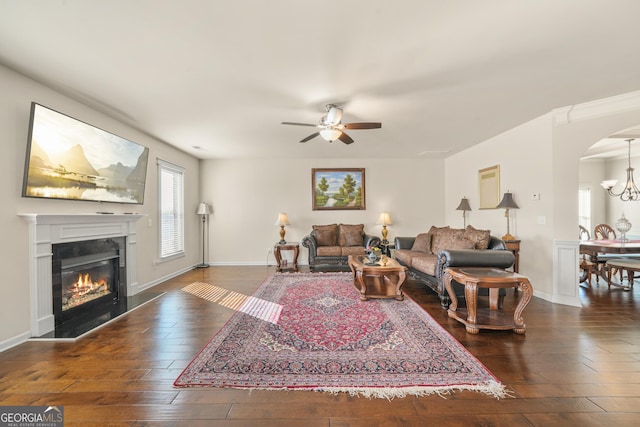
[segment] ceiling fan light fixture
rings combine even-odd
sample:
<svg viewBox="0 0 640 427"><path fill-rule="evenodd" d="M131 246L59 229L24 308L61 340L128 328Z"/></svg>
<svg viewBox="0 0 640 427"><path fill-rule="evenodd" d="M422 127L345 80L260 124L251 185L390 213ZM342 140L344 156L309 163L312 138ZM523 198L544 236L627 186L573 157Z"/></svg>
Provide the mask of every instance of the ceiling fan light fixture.
<svg viewBox="0 0 640 427"><path fill-rule="evenodd" d="M339 130L331 128L327 128L320 131L320 136L327 141L332 142L339 138L343 132Z"/></svg>
<svg viewBox="0 0 640 427"><path fill-rule="evenodd" d="M342 119L343 110L332 104L326 106L327 112L328 114L324 118L326 124L331 125L336 125L340 123Z"/></svg>
<svg viewBox="0 0 640 427"><path fill-rule="evenodd" d="M327 114L321 117L319 123L315 124L291 122L282 122L283 125L290 125L314 127L320 129L299 141L301 143L305 143L318 136L329 142L339 140L348 145L355 141L343 130L379 129L383 125L379 122L369 122L347 123L342 123L343 110L332 104L326 105Z"/></svg>

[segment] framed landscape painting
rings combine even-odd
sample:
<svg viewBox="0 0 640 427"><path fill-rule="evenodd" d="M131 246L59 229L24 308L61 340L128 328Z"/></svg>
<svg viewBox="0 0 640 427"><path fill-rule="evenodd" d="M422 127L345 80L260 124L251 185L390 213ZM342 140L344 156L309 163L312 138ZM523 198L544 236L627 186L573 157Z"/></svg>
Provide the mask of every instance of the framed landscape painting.
<svg viewBox="0 0 640 427"><path fill-rule="evenodd" d="M365 172L364 168L353 168L321 169L313 168L312 173L313 210L365 210Z"/></svg>

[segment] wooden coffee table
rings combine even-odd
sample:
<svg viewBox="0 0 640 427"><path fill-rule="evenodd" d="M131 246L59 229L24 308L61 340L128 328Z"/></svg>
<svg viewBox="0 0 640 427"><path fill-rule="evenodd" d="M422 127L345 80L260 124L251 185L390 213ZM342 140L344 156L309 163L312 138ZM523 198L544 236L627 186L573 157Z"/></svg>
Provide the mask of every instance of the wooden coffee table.
<svg viewBox="0 0 640 427"><path fill-rule="evenodd" d="M360 293L360 300L365 301L371 298L394 298L397 300L403 300L404 298L401 288L406 278L406 268L393 259L386 257L386 263L383 261L379 261L374 265L366 265L370 262L366 256L354 256L350 255L348 258L348 264L354 276L353 283Z"/></svg>
<svg viewBox="0 0 640 427"><path fill-rule="evenodd" d="M446 268L443 278L445 287L452 301L448 311L448 316L464 324L467 331L472 334L478 334L480 329L504 330L513 329L514 333L525 334L526 326L521 315L526 306L532 298L533 290L528 278L519 274L496 268L468 267ZM511 288L516 287L522 292L522 296L513 314L512 318L498 309L498 293L500 288ZM465 286L465 293L466 309L458 309L458 302L451 283L452 279ZM486 309L477 309L477 294L479 288L489 288L490 307Z"/></svg>

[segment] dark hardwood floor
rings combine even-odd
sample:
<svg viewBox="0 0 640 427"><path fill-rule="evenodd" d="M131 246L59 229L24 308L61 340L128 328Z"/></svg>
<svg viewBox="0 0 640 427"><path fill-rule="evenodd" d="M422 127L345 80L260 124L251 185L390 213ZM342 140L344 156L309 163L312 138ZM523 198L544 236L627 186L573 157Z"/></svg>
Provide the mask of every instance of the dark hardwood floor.
<svg viewBox="0 0 640 427"><path fill-rule="evenodd" d="M228 389L174 389L172 383L186 365L234 312L229 309L181 291L182 287L195 281L202 281L250 295L274 267L212 267L195 270L155 287L151 291L167 291L165 295L74 342L53 342L31 341L0 353L0 406L21 405L64 405L66 426L423 426L427 425L494 426L637 426L640 422L640 285L630 292L602 285L582 290L583 308L555 305L534 297L523 314L528 328L525 336L506 331L481 331L479 335L467 334L463 326L447 317L435 295L416 282L408 281L403 289L493 372L512 392L512 398L498 400L476 392L458 392L444 398L437 396L401 398L390 401L302 391L252 391ZM509 291L505 301L505 309L513 308L519 295Z"/></svg>

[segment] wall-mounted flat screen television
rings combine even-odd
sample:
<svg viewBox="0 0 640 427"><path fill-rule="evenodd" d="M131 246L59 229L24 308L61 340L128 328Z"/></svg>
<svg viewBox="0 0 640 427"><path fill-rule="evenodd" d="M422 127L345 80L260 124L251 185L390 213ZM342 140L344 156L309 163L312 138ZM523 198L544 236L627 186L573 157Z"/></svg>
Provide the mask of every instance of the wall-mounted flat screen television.
<svg viewBox="0 0 640 427"><path fill-rule="evenodd" d="M148 148L55 111L36 103L32 103L29 128L29 133L22 196L27 197L78 200L121 203L142 204L144 200L145 187L149 149Z"/></svg>

